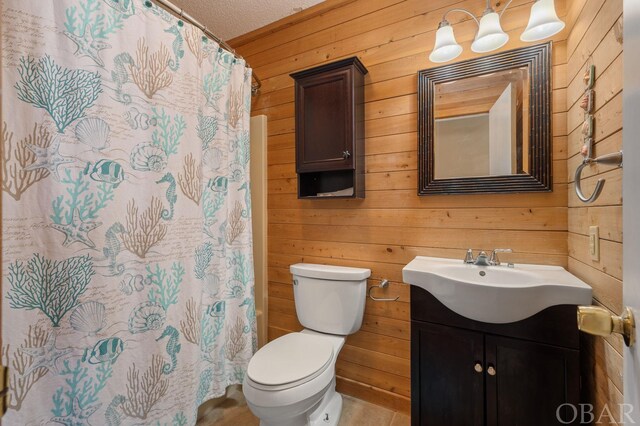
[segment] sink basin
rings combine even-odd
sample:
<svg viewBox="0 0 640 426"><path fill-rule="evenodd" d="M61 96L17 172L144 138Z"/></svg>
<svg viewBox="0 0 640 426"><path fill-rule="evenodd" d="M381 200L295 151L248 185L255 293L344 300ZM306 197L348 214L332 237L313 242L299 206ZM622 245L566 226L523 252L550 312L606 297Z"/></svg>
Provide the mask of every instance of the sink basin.
<svg viewBox="0 0 640 426"><path fill-rule="evenodd" d="M460 260L418 256L403 268L403 279L406 283L420 287L428 291L448 308L462 316L479 321L491 323L508 323L523 320L551 306L560 305L590 305L592 300L592 288L568 272L563 267L526 264L516 264L513 268L505 266L480 266L464 263Z"/></svg>

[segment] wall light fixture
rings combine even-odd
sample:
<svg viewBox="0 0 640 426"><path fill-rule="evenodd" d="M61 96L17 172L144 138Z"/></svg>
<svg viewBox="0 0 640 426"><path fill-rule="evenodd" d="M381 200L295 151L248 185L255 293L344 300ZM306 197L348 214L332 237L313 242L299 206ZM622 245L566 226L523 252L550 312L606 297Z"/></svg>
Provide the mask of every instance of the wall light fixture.
<svg viewBox="0 0 640 426"><path fill-rule="evenodd" d="M478 20L472 13L465 9L458 8L449 10L445 13L436 33L435 46L429 57L432 62L439 63L451 61L456 58L462 53L463 49L456 41L452 26L446 18L450 12L463 12L470 16L479 27L471 47L472 51L478 53L486 53L500 48L508 42L509 36L502 28L500 20L513 0L509 0L499 14L491 5L491 0L487 0L486 7L482 17ZM565 27L565 23L558 18L555 8L554 0L536 0L532 6L528 24L520 39L526 42L538 41L555 35Z"/></svg>

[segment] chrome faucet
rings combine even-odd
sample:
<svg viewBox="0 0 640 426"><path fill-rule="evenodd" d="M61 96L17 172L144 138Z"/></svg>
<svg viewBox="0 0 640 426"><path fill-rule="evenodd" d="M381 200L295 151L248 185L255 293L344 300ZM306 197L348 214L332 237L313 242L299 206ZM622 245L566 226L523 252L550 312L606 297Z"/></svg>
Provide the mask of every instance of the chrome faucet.
<svg viewBox="0 0 640 426"><path fill-rule="evenodd" d="M482 266L490 266L491 264L489 260L489 256L484 251L480 251L474 262L475 265Z"/></svg>
<svg viewBox="0 0 640 426"><path fill-rule="evenodd" d="M499 261L498 253L511 253L514 251L511 249L503 249L499 248L493 250L490 256L485 253L487 252L481 251L475 259L474 257L472 249L468 249L465 256L464 263L467 264L472 264L480 266L500 266L501 264L500 259Z"/></svg>

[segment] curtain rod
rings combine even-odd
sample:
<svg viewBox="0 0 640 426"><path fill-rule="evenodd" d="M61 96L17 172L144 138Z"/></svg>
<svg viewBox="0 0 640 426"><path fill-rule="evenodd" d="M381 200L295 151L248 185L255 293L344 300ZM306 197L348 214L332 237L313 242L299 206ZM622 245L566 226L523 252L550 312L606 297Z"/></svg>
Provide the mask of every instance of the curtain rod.
<svg viewBox="0 0 640 426"><path fill-rule="evenodd" d="M153 0L161 6L177 15L182 19L202 30L205 35L211 39L212 39L231 53L237 58L244 60L244 58L223 40L218 37L205 26L183 10L167 0ZM255 82L251 84L251 90L253 96L257 95L262 85L261 81L253 71L252 76ZM245 60L247 68L251 66Z"/></svg>

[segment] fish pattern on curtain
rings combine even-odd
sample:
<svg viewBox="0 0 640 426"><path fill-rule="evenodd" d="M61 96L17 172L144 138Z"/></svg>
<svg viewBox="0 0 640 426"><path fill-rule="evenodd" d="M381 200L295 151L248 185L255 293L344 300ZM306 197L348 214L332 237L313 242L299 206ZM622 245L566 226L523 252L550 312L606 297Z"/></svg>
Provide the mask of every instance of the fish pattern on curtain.
<svg viewBox="0 0 640 426"><path fill-rule="evenodd" d="M256 349L256 336L249 181L249 123L251 70L194 27L147 0L4 0L2 12L2 192L3 224L2 363L10 367L7 424L122 425L138 424L179 425L194 424L199 403L223 394L229 384L241 383L250 357Z"/></svg>

